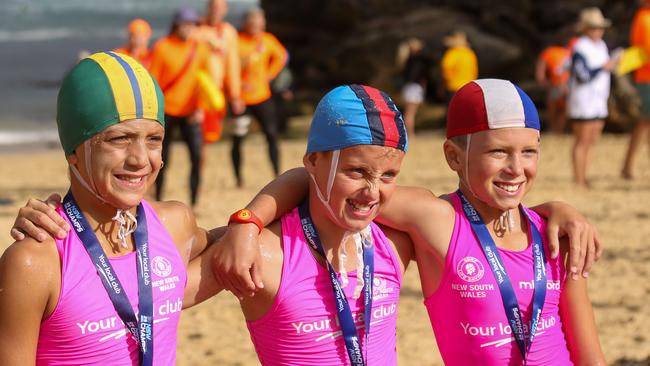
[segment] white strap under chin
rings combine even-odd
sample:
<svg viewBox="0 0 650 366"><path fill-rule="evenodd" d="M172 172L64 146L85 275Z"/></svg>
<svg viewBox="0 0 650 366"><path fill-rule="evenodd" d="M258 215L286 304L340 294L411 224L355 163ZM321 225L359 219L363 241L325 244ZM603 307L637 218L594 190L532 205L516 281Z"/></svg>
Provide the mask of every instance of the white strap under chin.
<svg viewBox="0 0 650 366"><path fill-rule="evenodd" d="M340 154L340 150L334 150L332 153L332 159L331 161L326 190L326 197L321 193L320 188L313 175L309 174L311 179L314 183L317 195L319 199L323 204L326 208L330 214L333 220L338 224L338 219L331 208L329 203L330 199L331 192L336 174Z"/></svg>

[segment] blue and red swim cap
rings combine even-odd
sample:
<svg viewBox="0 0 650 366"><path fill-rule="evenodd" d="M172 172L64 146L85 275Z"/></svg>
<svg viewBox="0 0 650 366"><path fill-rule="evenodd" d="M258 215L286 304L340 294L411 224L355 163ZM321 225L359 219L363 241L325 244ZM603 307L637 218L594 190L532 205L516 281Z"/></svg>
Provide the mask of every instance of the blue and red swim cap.
<svg viewBox="0 0 650 366"><path fill-rule="evenodd" d="M401 113L387 94L373 87L353 84L336 87L325 95L318 104L313 117L308 138L307 153L337 150L357 145L375 145L391 147L406 152L408 148L406 129Z"/></svg>
<svg viewBox="0 0 650 366"><path fill-rule="evenodd" d="M520 88L508 80L494 79L479 79L467 83L456 92L449 104L447 122L447 138L474 133L485 130L516 127L540 130L539 116L536 107L528 95Z"/></svg>

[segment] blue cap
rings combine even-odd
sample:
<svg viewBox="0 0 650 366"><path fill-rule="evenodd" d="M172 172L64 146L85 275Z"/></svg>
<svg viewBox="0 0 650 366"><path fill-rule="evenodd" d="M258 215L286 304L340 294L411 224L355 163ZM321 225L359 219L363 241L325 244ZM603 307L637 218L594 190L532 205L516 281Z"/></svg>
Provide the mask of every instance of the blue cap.
<svg viewBox="0 0 650 366"><path fill-rule="evenodd" d="M346 85L337 87L326 94L319 103L313 117L308 138L307 153L336 150L357 145L375 145L392 147L406 152L408 148L406 128L401 113L387 94L375 88L362 85Z"/></svg>
<svg viewBox="0 0 650 366"><path fill-rule="evenodd" d="M194 23L198 22L198 15L194 9L186 7L178 9L174 14L173 21L174 24L183 23Z"/></svg>

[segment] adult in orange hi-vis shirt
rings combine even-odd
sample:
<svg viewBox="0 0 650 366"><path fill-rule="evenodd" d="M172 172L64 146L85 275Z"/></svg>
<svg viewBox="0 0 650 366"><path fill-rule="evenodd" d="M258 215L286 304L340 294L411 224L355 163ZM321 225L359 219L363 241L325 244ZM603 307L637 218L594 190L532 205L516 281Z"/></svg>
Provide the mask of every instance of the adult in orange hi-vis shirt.
<svg viewBox="0 0 650 366"><path fill-rule="evenodd" d="M206 17L197 28L193 35L198 40L207 44L211 50L209 62L209 73L217 89L223 91L229 102L229 106L233 114L243 114L245 107L241 99L241 80L240 63L238 51L238 34L236 29L224 19L228 12L228 4L226 0L207 0ZM216 111L206 110L204 118L204 142L214 142L221 137L221 123L226 111L224 107L224 110Z"/></svg>
<svg viewBox="0 0 650 366"><path fill-rule="evenodd" d="M566 98L568 90L569 69L568 64L570 61L571 52L567 47L557 46L551 46L544 49L538 57L535 76L538 83L546 89L546 109L551 133L563 133L566 123Z"/></svg>
<svg viewBox="0 0 650 366"><path fill-rule="evenodd" d="M143 19L137 18L129 22L127 29L128 35L127 42L123 47L115 49L114 52L116 52L128 55L134 58L144 66L148 68L150 66L151 54L149 47L149 42L152 35L152 30L148 22Z"/></svg>
<svg viewBox="0 0 650 366"><path fill-rule="evenodd" d="M166 165L161 169L156 184L156 199L161 200L165 174L169 166L169 156L170 143L175 129L179 127L183 139L188 148L191 161L190 183L191 201L192 206L196 205L200 179L200 165L202 157L202 135L201 124L203 117L203 111L199 108L198 71L208 71L208 60L210 51L207 45L190 37L195 28L198 17L195 11L189 8L182 8L175 13L171 30L169 35L159 40L155 45L153 50L150 71L158 82L164 94L165 108L166 131L163 143L162 157Z"/></svg>
<svg viewBox="0 0 650 366"><path fill-rule="evenodd" d="M245 14L242 29L239 34L239 53L241 64L242 87L241 96L248 110L259 122L267 139L269 156L272 164L274 174L277 176L279 172L278 129L274 103L271 98L270 81L274 79L286 64L287 60L287 51L275 36L265 31L266 25L265 14L261 8L251 8ZM245 114L234 118L233 125L233 142L231 154L237 186L242 188L243 182L241 167L242 158L241 146L247 133L251 118Z"/></svg>
<svg viewBox="0 0 650 366"><path fill-rule="evenodd" d="M633 164L642 142L648 138L648 133L650 130L650 62L648 62L634 72L634 79L641 101L641 112L640 117L631 133L630 139L621 175L626 179L633 179ZM632 47L639 47L643 49L647 55L650 55L650 0L640 0L640 7L637 11L633 19L630 37L630 42Z"/></svg>

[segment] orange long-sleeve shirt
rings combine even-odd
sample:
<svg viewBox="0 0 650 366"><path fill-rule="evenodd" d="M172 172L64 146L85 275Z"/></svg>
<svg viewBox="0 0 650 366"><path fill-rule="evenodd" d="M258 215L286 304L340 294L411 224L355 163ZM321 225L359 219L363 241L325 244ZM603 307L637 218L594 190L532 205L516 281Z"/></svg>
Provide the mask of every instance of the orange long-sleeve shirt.
<svg viewBox="0 0 650 366"><path fill-rule="evenodd" d="M288 56L285 47L270 33L264 32L255 37L243 32L239 34L238 46L241 65L241 80L242 84L241 95L243 102L247 105L254 105L265 101L271 97L270 81L276 77L286 64Z"/></svg>
<svg viewBox="0 0 650 366"><path fill-rule="evenodd" d="M650 55L650 8L644 7L637 11L633 19L630 36L630 42L632 46L640 47L644 49L647 55ZM636 82L642 83L646 83L650 82L650 62L647 63L635 71L634 78Z"/></svg>
<svg viewBox="0 0 650 366"><path fill-rule="evenodd" d="M173 116L184 117L189 115L197 109L199 99L197 73L201 70L208 71L209 48L203 43L192 40L185 41L175 36L171 35L159 40L154 46L151 61L150 72L158 82L164 94L165 104L165 113ZM191 49L195 49L193 59L187 68L183 71L183 67L190 56ZM182 72L182 74L173 85L169 84Z"/></svg>
<svg viewBox="0 0 650 366"><path fill-rule="evenodd" d="M230 24L226 22L222 22L214 26L206 24L200 26L195 33L196 39L207 44L210 50L209 70L216 87L224 91L227 96L231 99L239 99L241 94L241 74L238 47L238 34L236 29Z"/></svg>
<svg viewBox="0 0 650 366"><path fill-rule="evenodd" d="M129 49L125 47L120 47L122 48L117 48L112 51L128 55L132 57L143 65L147 68L149 68L151 60L151 50L147 49L144 49L136 53Z"/></svg>

